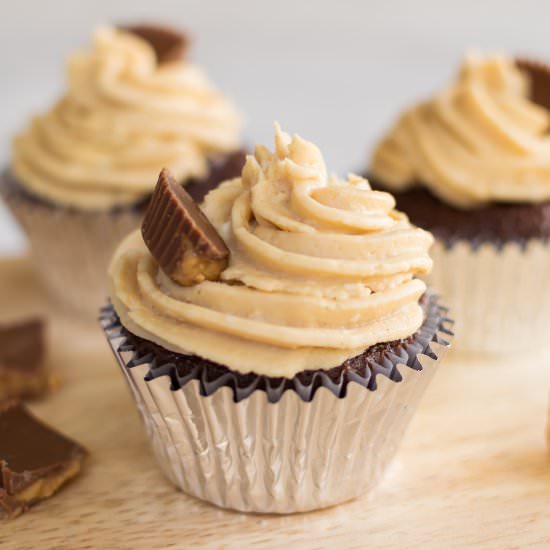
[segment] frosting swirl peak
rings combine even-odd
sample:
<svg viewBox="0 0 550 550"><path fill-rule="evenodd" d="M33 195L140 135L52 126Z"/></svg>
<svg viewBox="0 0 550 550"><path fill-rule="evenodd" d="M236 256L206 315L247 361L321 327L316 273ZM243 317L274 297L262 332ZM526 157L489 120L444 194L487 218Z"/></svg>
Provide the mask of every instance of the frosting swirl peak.
<svg viewBox="0 0 550 550"><path fill-rule="evenodd" d="M209 156L238 149L241 123L236 110L208 81L200 69L186 61L173 61L159 64L153 46L142 37L124 30L105 27L95 33L93 46L89 51L79 52L71 57L68 68L69 86L66 93L49 112L34 118L28 127L13 141L13 168L20 182L35 194L54 203L88 210L101 210L134 203L150 194L155 177L162 166L168 167L180 181L207 176Z"/></svg>
<svg viewBox="0 0 550 550"><path fill-rule="evenodd" d="M465 60L455 82L429 100L414 106L405 112L375 150L371 168L373 175L389 188L398 191L417 185L425 185L434 195L459 208L473 208L488 202L536 202L550 199L550 112L530 100L530 81L528 73L519 69L514 60L498 55L483 57L472 53Z"/></svg>
<svg viewBox="0 0 550 550"><path fill-rule="evenodd" d="M277 127L275 152L258 145L254 156L249 156L240 178L228 181L207 195L201 208L223 238L231 252L229 264L217 282L206 281L193 287L180 287L162 272L145 247L139 233L132 234L119 248L111 265L112 299L123 323L129 330L176 352L195 354L242 372L291 377L302 370L334 367L372 345L409 336L421 326L423 314L418 300L425 290L425 284L413 276L429 271L432 264L427 252L432 242L430 234L411 225L405 215L394 210L394 200L389 194L372 190L365 179L353 175L344 181L328 174L318 147L297 136L291 138Z"/></svg>

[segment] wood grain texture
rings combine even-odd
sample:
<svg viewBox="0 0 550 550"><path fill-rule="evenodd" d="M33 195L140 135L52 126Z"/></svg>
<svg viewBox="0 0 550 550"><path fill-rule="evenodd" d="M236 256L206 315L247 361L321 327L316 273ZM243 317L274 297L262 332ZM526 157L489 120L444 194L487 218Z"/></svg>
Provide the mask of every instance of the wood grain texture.
<svg viewBox="0 0 550 550"><path fill-rule="evenodd" d="M493 363L449 357L427 392L394 465L376 493L326 511L285 517L244 515L220 510L175 491L156 469L132 400L98 326L79 325L50 313L50 363L66 377L63 388L46 400L31 404L34 412L88 447L92 454L81 476L51 499L39 505L17 520L0 523L0 549L5 550L51 549L131 549L212 547L217 548L467 548L550 548L550 460L544 440L550 378L550 361L542 357L522 357ZM2 321L48 310L42 291L25 259L0 261L0 300Z"/></svg>

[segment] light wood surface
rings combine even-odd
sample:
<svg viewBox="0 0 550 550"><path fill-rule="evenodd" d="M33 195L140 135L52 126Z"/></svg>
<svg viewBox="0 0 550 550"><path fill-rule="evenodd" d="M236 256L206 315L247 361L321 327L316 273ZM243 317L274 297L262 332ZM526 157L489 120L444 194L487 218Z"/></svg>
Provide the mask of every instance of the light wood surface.
<svg viewBox="0 0 550 550"><path fill-rule="evenodd" d="M15 521L0 523L0 546L1 550L54 549L77 549L228 548L499 548L550 548L550 461L545 442L546 415L550 385L550 361L541 357L523 357L490 363L449 357L426 394L396 461L378 491L359 500L321 512L282 517L245 515L220 510L175 491L156 468L130 395L97 325L80 325L50 314L50 364L64 373L64 388L45 400L31 404L37 414L88 447L91 455L81 476L62 491ZM0 261L0 308L2 321L48 310L43 293L25 259Z"/></svg>

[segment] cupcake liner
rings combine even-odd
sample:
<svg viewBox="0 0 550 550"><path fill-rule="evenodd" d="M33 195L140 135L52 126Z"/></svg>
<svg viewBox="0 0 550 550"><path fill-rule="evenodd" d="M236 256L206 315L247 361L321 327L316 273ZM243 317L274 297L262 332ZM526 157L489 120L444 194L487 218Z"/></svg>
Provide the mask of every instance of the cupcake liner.
<svg viewBox="0 0 550 550"><path fill-rule="evenodd" d="M105 301L107 290L107 269L112 255L117 245L124 237L138 226L143 216L143 211L137 208L104 212L82 212L53 206L30 197L17 188L17 184L5 173L0 179L0 194L16 219L24 230L31 245L32 257L37 269L56 305L68 312L79 315L89 320L96 318L97 311Z"/></svg>
<svg viewBox="0 0 550 550"><path fill-rule="evenodd" d="M512 241L506 243L465 241L461 240L450 243L437 239L430 252L434 262L434 268L428 279L430 286L443 296L453 313L455 320L453 349L459 352L482 354L506 354L528 350L545 342L550 324L550 242L540 239L533 239L526 242Z"/></svg>
<svg viewBox="0 0 550 550"><path fill-rule="evenodd" d="M319 385L318 378L312 377L309 383L291 383L275 398L265 386L259 387L257 380L239 394L235 377L221 376L216 386L207 387L200 373L179 381L170 365L156 365L151 353L140 357L130 344L111 307L105 308L101 320L105 333L138 406L157 461L167 477L184 492L222 507L241 511L263 513L292 513L327 507L359 496L376 485L393 457L416 407L449 345L451 334L442 308L435 306L423 327L413 338L413 342L425 341L413 358L404 358L405 364L394 363L396 374L388 366L388 361L399 361L386 353L372 369L372 378L365 384L351 377L338 389L333 382Z"/></svg>
<svg viewBox="0 0 550 550"><path fill-rule="evenodd" d="M377 389L377 376L384 376L398 383L402 378L399 366L404 365L415 370L422 370L417 358L420 353L432 356L430 344L441 333L451 334L448 328L453 322L446 316L447 310L439 304L438 297L432 294L426 294L422 301L425 319L423 325L412 337L392 343L376 345L372 348L374 357L365 359L361 356L348 360L343 366L328 370L304 371L291 379L280 377L274 378L251 373L243 374L203 359L197 362L193 356L183 356L171 353L159 346L135 336L124 328L112 306L103 308L101 318L103 326L108 328L112 337L122 338L118 351L134 352L133 362L140 364L147 360L152 365L146 376L147 380L169 375L172 389L177 390L193 379L200 382L201 395L208 396L224 385L232 388L235 403L247 398L253 391L260 390L266 392L268 400L272 403L278 402L285 391L293 390L305 401L311 401L319 387L325 387L337 397L345 397L348 384L353 381L371 390Z"/></svg>

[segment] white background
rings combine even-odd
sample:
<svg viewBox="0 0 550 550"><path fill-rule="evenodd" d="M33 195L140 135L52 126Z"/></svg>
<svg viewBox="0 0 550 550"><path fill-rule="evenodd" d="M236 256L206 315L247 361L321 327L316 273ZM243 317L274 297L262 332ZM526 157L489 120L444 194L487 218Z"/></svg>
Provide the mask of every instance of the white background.
<svg viewBox="0 0 550 550"><path fill-rule="evenodd" d="M330 170L343 174L363 167L374 140L404 106L428 94L449 79L466 49L529 54L550 59L550 0L464 0L452 3L442 0L387 1L325 0L0 0L0 122L0 162L9 162L10 137L35 112L47 108L63 90L65 58L70 51L86 44L95 25L102 23L160 21L187 29L194 39L192 58L205 68L214 82L233 98L247 118L246 142L272 144L272 120L278 119L286 131L299 133L320 145ZM23 249L25 241L0 204L0 254L15 253Z"/></svg>

